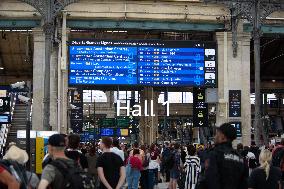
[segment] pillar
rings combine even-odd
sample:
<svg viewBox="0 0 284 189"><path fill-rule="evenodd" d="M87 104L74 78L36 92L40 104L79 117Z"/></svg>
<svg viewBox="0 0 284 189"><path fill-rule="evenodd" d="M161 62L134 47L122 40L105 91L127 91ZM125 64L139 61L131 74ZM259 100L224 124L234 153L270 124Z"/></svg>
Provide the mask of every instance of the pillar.
<svg viewBox="0 0 284 189"><path fill-rule="evenodd" d="M57 81L58 77L57 71L58 61L58 47L54 46L56 47L53 47L51 53L51 57L50 62L51 60L50 67L50 125L53 131L57 131L58 130L57 125L58 110L57 109L57 99L58 85Z"/></svg>
<svg viewBox="0 0 284 189"><path fill-rule="evenodd" d="M33 31L34 45L33 66L33 97L32 118L32 129L35 130L43 130L43 108L44 88L44 73L45 67L44 69L45 59L45 36L42 29L40 28L34 28Z"/></svg>
<svg viewBox="0 0 284 189"><path fill-rule="evenodd" d="M233 121L241 121L242 125L242 137L240 141L245 145L250 145L251 141L251 115L250 92L250 34L238 31L238 53L237 57L233 57L232 38L232 32L216 32L216 38L218 46L218 99L216 121L217 127L223 123ZM241 117L237 118L229 118L229 109L228 105L229 101L229 90L241 90Z"/></svg>
<svg viewBox="0 0 284 189"><path fill-rule="evenodd" d="M150 144L156 142L156 138L158 135L158 94L160 93L153 91L153 87L145 87L143 91L141 91L141 99L140 103L142 110L142 115L140 119L140 132L139 134L140 142L146 144ZM154 116L151 116L151 100L153 100L153 110ZM145 116L145 100L147 100L147 115L149 115L150 116Z"/></svg>

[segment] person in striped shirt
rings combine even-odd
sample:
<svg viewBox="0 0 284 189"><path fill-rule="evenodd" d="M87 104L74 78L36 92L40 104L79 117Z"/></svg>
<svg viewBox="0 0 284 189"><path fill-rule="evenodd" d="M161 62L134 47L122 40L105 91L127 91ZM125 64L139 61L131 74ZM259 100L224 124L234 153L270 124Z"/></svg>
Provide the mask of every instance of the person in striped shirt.
<svg viewBox="0 0 284 189"><path fill-rule="evenodd" d="M185 188L183 189L195 189L198 181L199 175L201 171L200 158L196 156L196 150L194 146L193 145L189 145L187 148L187 154L186 161L184 165L184 168L186 172Z"/></svg>

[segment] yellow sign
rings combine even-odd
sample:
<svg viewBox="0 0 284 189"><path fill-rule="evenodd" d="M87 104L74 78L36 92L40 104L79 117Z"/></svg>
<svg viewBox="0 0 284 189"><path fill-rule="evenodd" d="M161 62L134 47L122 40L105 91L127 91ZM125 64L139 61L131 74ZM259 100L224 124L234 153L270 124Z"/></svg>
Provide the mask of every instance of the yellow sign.
<svg viewBox="0 0 284 189"><path fill-rule="evenodd" d="M127 129L120 129L120 132L121 136L128 136L129 134L129 130Z"/></svg>
<svg viewBox="0 0 284 189"><path fill-rule="evenodd" d="M37 174L41 174L42 172L42 163L45 155L44 152L44 138L40 137L37 137L36 140L36 163L35 161L36 167L36 172Z"/></svg>

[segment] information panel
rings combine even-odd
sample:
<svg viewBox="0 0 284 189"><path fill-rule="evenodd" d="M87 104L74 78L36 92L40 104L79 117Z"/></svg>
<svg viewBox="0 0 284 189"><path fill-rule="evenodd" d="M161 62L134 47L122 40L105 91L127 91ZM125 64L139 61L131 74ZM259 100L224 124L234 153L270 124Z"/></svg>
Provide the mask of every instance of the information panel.
<svg viewBox="0 0 284 189"><path fill-rule="evenodd" d="M241 90L229 90L229 117L241 117Z"/></svg>
<svg viewBox="0 0 284 189"><path fill-rule="evenodd" d="M151 86L199 86L216 87L217 79L216 44L207 42L177 41L123 41L113 41L103 40L99 41L91 40L72 40L69 48L70 62L69 85L128 85Z"/></svg>

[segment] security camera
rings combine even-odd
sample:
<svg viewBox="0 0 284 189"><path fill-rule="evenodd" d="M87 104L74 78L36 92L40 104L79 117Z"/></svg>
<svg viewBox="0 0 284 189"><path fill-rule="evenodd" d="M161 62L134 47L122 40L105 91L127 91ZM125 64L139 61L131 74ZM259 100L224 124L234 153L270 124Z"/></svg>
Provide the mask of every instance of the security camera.
<svg viewBox="0 0 284 189"><path fill-rule="evenodd" d="M31 99L22 95L18 95L18 99L22 102L24 103L28 103L30 100Z"/></svg>
<svg viewBox="0 0 284 189"><path fill-rule="evenodd" d="M16 88L21 89L23 89L25 86L25 82L23 81L21 82L17 82L13 84L11 84L11 88L16 89Z"/></svg>
<svg viewBox="0 0 284 189"><path fill-rule="evenodd" d="M81 109L80 108L72 104L70 104L70 109L75 110Z"/></svg>

